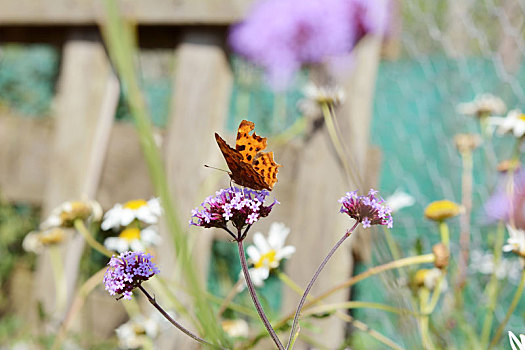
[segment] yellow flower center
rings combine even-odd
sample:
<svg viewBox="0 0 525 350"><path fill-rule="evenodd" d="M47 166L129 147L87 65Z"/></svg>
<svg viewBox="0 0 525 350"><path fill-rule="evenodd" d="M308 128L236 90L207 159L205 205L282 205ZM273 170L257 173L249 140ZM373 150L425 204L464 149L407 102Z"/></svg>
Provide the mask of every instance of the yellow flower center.
<svg viewBox="0 0 525 350"><path fill-rule="evenodd" d="M134 210L136 210L142 207L147 205L147 201L146 201L142 199L137 199L139 200L133 200L129 201L124 204L124 208Z"/></svg>
<svg viewBox="0 0 525 350"><path fill-rule="evenodd" d="M522 121L525 121L525 113L524 115L523 113L519 115L518 119Z"/></svg>
<svg viewBox="0 0 525 350"><path fill-rule="evenodd" d="M264 266L266 261L268 266L270 266L273 264L272 263L276 262L276 251L273 249L262 255L260 259L254 265L255 268L260 268Z"/></svg>
<svg viewBox="0 0 525 350"><path fill-rule="evenodd" d="M446 200L439 200L441 201L436 201L429 204L426 208L424 214L427 218L436 221L440 221L459 215L461 211L461 207L457 204L453 202Z"/></svg>
<svg viewBox="0 0 525 350"><path fill-rule="evenodd" d="M119 238L121 238L128 241L129 242L131 241L140 239L140 230L137 228L126 228L126 229L122 231L119 235Z"/></svg>

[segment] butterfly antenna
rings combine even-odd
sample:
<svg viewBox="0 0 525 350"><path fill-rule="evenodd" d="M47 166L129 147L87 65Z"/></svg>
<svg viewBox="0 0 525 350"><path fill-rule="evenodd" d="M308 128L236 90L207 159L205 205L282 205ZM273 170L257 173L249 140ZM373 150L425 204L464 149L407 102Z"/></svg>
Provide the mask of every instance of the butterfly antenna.
<svg viewBox="0 0 525 350"><path fill-rule="evenodd" d="M229 174L230 172L226 170L222 169L207 165L206 163L204 166L204 167L213 169L225 172Z"/></svg>

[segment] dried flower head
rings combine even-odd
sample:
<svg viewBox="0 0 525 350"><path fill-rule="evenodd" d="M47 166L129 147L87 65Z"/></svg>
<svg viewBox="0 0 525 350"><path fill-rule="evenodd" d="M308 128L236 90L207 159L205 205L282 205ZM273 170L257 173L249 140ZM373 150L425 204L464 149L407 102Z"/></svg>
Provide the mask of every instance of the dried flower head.
<svg viewBox="0 0 525 350"><path fill-rule="evenodd" d="M343 88L339 86L318 86L311 82L304 87L302 91L306 98L320 104L326 103L330 105L339 105L343 103L345 99L346 94Z"/></svg>
<svg viewBox="0 0 525 350"><path fill-rule="evenodd" d="M437 243L439 244L436 244L432 247L432 251L435 257L435 259L434 263L435 267L442 269L447 267L449 263L449 261L450 253L448 248L445 244L441 243Z"/></svg>
<svg viewBox="0 0 525 350"><path fill-rule="evenodd" d="M68 201L63 203L52 211L50 215L45 221L41 223L40 228L44 230L54 227L60 227L69 228L74 226L74 221L78 219L83 220L100 220L103 211L97 201Z"/></svg>
<svg viewBox="0 0 525 350"><path fill-rule="evenodd" d="M242 319L229 319L221 322L221 325L224 331L231 337L236 338L238 337L247 338L249 334L249 326L247 322Z"/></svg>
<svg viewBox="0 0 525 350"><path fill-rule="evenodd" d="M457 134L454 136L454 140L456 147L460 153L469 152L473 151L475 149L480 146L482 142L482 138L477 134Z"/></svg>
<svg viewBox="0 0 525 350"><path fill-rule="evenodd" d="M29 252L40 253L44 247L54 245L63 242L67 235L66 231L58 227L54 227L56 228L52 228L40 231L33 231L27 234L24 239L22 243L23 249Z"/></svg>
<svg viewBox="0 0 525 350"><path fill-rule="evenodd" d="M251 225L263 217L268 216L275 204L278 203L276 199L271 205L264 205L265 198L270 194L267 190L257 191L245 188L243 189L232 187L230 188L221 190L216 192L215 196L210 196L197 208L192 211L192 217L190 220L190 225L200 226L207 228L215 227L220 228L226 228L227 222L231 221L234 227L240 230L246 225Z"/></svg>
<svg viewBox="0 0 525 350"><path fill-rule="evenodd" d="M143 199L131 200L123 204L115 204L114 207L106 212L101 227L103 230L116 229L127 226L133 222L136 221L151 225L159 223L159 219L162 214L162 210L159 198L153 198L147 201Z"/></svg>
<svg viewBox="0 0 525 350"><path fill-rule="evenodd" d="M451 201L447 200L438 200L440 201L435 201L429 204L426 208L424 212L425 217L431 220L438 221L442 221L460 214L462 210L461 206Z"/></svg>
<svg viewBox="0 0 525 350"><path fill-rule="evenodd" d="M120 295L119 299L122 298L130 300L132 295L132 291L154 275L160 272L156 265L152 261L152 255L141 252L133 252L129 251L120 254L119 256L113 256L108 263L109 266L106 272L103 280L106 289L110 295Z"/></svg>
<svg viewBox="0 0 525 350"><path fill-rule="evenodd" d="M346 195L339 200L342 205L340 212L345 213L362 224L363 228L367 228L373 225L385 225L389 228L393 228L393 220L391 214L391 209L379 195L377 191L371 189L367 196L358 196L357 191L347 192Z"/></svg>
<svg viewBox="0 0 525 350"><path fill-rule="evenodd" d="M441 269L437 268L430 269L421 269L417 271L414 277L414 284L418 287L424 287L430 290L432 290L436 287L439 280L444 275ZM443 291L447 289L447 283L446 279L443 279L442 290Z"/></svg>
<svg viewBox="0 0 525 350"><path fill-rule="evenodd" d="M458 104L457 110L459 114L474 116L479 117L494 115L500 115L506 112L507 108L505 104L502 99L491 94L488 93L477 96L473 101L465 103Z"/></svg>
<svg viewBox="0 0 525 350"><path fill-rule="evenodd" d="M502 161L498 164L497 169L500 172L505 173L509 171L514 171L519 168L521 167L521 163L519 159L508 159Z"/></svg>
<svg viewBox="0 0 525 350"><path fill-rule="evenodd" d="M517 138L522 138L525 134L525 114L521 111L517 109L509 111L506 117L490 117L488 120L488 126L490 130L496 129L496 132L500 135L509 134L513 134Z"/></svg>

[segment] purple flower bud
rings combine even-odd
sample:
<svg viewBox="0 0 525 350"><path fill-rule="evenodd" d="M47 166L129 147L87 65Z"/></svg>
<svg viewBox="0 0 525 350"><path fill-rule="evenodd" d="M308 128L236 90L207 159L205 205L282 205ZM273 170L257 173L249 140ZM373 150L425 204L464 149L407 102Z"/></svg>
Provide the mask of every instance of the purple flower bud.
<svg viewBox="0 0 525 350"><path fill-rule="evenodd" d="M388 228L392 228L393 224L393 220L391 214L391 209L379 195L377 191L371 189L367 196L358 196L356 191L345 193L347 194L338 201L342 204L342 206L339 212L348 214L352 218L362 223L364 229L374 225L387 225Z"/></svg>
<svg viewBox="0 0 525 350"><path fill-rule="evenodd" d="M120 297L131 301L132 290L151 277L160 272L156 265L151 260L153 257L149 254L141 252L133 252L129 251L121 253L119 256L113 256L108 263L109 266L105 274L103 279L106 290L112 295L122 295Z"/></svg>

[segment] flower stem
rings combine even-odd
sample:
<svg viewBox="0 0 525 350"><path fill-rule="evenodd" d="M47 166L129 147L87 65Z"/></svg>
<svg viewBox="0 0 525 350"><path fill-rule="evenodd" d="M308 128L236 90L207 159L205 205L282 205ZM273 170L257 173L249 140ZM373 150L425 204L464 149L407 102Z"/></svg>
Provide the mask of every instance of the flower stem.
<svg viewBox="0 0 525 350"><path fill-rule="evenodd" d="M425 254L427 255L422 255L404 258L399 260L395 260L391 262L381 265L373 267L362 273L358 275L352 277L346 281L334 287L317 297L308 302L305 307L308 307L331 295L340 290L351 286L369 277L380 273L389 270L417 264L428 263L434 262L435 258L434 254Z"/></svg>
<svg viewBox="0 0 525 350"><path fill-rule="evenodd" d="M387 346L394 349L398 350L402 349L401 347L380 333L372 329L365 324L357 320L343 312L338 310L335 312L335 316L344 321L352 324L355 328L368 334L373 338ZM295 292L301 296L304 292L295 282L284 273L280 271L276 271L279 279ZM354 304L359 302L349 302L350 304L342 303L338 305L344 308L350 308L362 306L365 307L364 304ZM308 300L312 300L313 296L310 294L307 298ZM406 310L407 313L411 313L412 311ZM325 307L328 305L324 305L320 307Z"/></svg>
<svg viewBox="0 0 525 350"><path fill-rule="evenodd" d="M74 222L75 229L80 233L81 233L84 238L89 245L94 249L104 255L110 258L114 255L114 253L110 251L97 241L95 240L89 231L86 227L84 223L81 219L75 219Z"/></svg>
<svg viewBox="0 0 525 350"><path fill-rule="evenodd" d="M502 252L502 248L504 241L504 228L503 223L500 222L498 226L495 245L494 246L494 270L486 290L488 294L488 307L486 312L481 335L481 342L482 348L486 348L489 340L492 327L492 323L495 309L497 303L498 287L497 268L500 263Z"/></svg>
<svg viewBox="0 0 525 350"><path fill-rule="evenodd" d="M240 288L244 282L240 279L239 279L232 288L222 303L217 313L217 317L220 317L223 313L228 307L232 301L239 293L242 289Z"/></svg>
<svg viewBox="0 0 525 350"><path fill-rule="evenodd" d="M279 350L284 350L284 348L268 319L267 318L259 301L249 272L247 263L244 251L243 242L242 240L238 240L237 242L240 260L244 276L246 281L247 287L253 302L260 317L272 339L276 345Z"/></svg>
<svg viewBox="0 0 525 350"><path fill-rule="evenodd" d="M312 287L324 267L329 260L342 243L346 240L356 228L359 224L359 221L356 221L352 228L345 233L341 239L337 242L328 254L324 259L320 265L306 288L300 301L295 314L290 333L290 339L288 345L286 349L290 349L292 339L295 337L295 331L297 327L298 322L301 310Z"/></svg>
<svg viewBox="0 0 525 350"><path fill-rule="evenodd" d="M53 344L52 349L55 350L61 349L61 345L64 338L72 322L82 307L84 303L86 296L101 282L107 267L104 267L88 279L78 290L71 306L68 311L64 320L61 325Z"/></svg>
<svg viewBox="0 0 525 350"><path fill-rule="evenodd" d="M523 269L521 279L518 286L504 319L498 327L495 334L490 343L488 347L489 349L495 346L497 342L498 342L500 338L504 328L518 304L521 298L525 284L525 269Z"/></svg>
<svg viewBox="0 0 525 350"><path fill-rule="evenodd" d="M172 318L156 301L154 297L152 297L140 284L138 287L148 299L151 304L173 325L181 331L196 341L202 344L214 347L215 348L220 348L208 342L194 334L190 331L185 328Z"/></svg>
<svg viewBox="0 0 525 350"><path fill-rule="evenodd" d="M428 304L429 300L430 292L427 288L424 287L419 290L420 307L420 311L422 315L419 319L421 336L424 349L434 349L434 346L431 340L429 332L429 319Z"/></svg>
<svg viewBox="0 0 525 350"><path fill-rule="evenodd" d="M462 204L465 209L460 218L460 225L461 229L460 238L460 257L458 267L458 274L456 282L456 291L460 292L465 285L468 262L469 262L470 234L470 219L472 207L472 174L473 164L472 151L469 150L461 153L463 169L462 170Z"/></svg>
<svg viewBox="0 0 525 350"><path fill-rule="evenodd" d="M353 173L347 161L347 157L344 150L343 145L337 133L337 130L334 121L334 116L331 110L329 103L323 102L321 105L322 112L326 126L334 147L341 163L345 172L350 179L354 184L359 184L363 181L359 181L355 173Z"/></svg>
<svg viewBox="0 0 525 350"><path fill-rule="evenodd" d="M441 239L442 243L446 245L447 248L450 249L450 237L449 228L446 222L444 220L439 222L439 230L441 235Z"/></svg>
<svg viewBox="0 0 525 350"><path fill-rule="evenodd" d="M434 254L425 254L427 255L422 255L404 258L399 260L395 260L385 264L373 267L366 271L358 275L352 277L346 281L334 287L317 297L313 298L309 298L309 302L304 305L305 310L318 303L322 300L342 289L349 287L367 278L388 270L401 268L407 266L426 263L433 263L435 259ZM286 325L287 322L294 317L295 313L290 313L280 319L278 323L274 327L278 329ZM259 334L249 342L249 348L258 342L264 335ZM366 325L362 324L366 327Z"/></svg>
<svg viewBox="0 0 525 350"><path fill-rule="evenodd" d="M65 276L63 266L63 262L61 258L61 253L59 247L55 245L51 246L49 251L55 283L55 292L56 298L55 303L55 307L57 315L61 315L64 310L66 305L67 293L67 289Z"/></svg>

